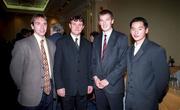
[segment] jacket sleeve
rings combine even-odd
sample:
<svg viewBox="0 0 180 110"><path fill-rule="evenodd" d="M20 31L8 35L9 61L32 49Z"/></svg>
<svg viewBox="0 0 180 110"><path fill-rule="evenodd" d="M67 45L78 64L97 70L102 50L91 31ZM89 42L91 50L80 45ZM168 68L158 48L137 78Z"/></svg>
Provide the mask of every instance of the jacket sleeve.
<svg viewBox="0 0 180 110"><path fill-rule="evenodd" d="M157 93L159 101L160 102L161 102L167 91L169 79L169 70L166 57L166 53L164 49L162 48L160 48L156 50L153 55L152 60L152 64L155 75L156 83Z"/></svg>
<svg viewBox="0 0 180 110"><path fill-rule="evenodd" d="M16 42L14 46L14 49L12 51L12 58L10 66L10 72L13 79L18 89L20 89L21 81L23 74L24 67L25 53L25 49L21 42Z"/></svg>
<svg viewBox="0 0 180 110"><path fill-rule="evenodd" d="M54 60L54 69L53 67L54 73L54 77L56 89L64 88L62 72L63 64L62 66L63 59L62 50L62 46L60 40L56 43L56 48Z"/></svg>

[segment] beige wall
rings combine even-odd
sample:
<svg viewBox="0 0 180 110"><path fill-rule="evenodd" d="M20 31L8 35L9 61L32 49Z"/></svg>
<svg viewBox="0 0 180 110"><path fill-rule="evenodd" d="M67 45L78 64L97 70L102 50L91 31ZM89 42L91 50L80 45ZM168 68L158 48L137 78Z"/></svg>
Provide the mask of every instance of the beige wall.
<svg viewBox="0 0 180 110"><path fill-rule="evenodd" d="M102 9L109 9L114 13L115 19L114 27L115 29L123 32L127 35L129 36L129 23L131 19L137 16L142 16L146 18L149 22L150 32L149 38L154 41L158 43L165 48L167 52L167 56L171 56L175 59L175 63L176 65L180 65L180 11L180 1L178 0L89 0L91 1L87 4L81 5L82 6L78 8L70 13L69 14L69 15L76 14L78 14L74 12L83 13L86 17L86 22L85 33L88 37L91 31L98 31L98 16L97 18L98 12ZM7 39L11 40L11 39L15 38L15 34L20 31L20 29L24 27L29 27L30 29L30 20L32 16L32 14L14 14L7 24L6 35L5 35ZM64 16L56 19L56 20L64 25L66 31L67 28L68 30L68 23L65 19L61 20L65 17ZM49 17L48 16L49 20L54 19L54 17ZM47 23L50 24L50 22Z"/></svg>
<svg viewBox="0 0 180 110"><path fill-rule="evenodd" d="M171 56L175 59L175 63L176 65L180 65L180 11L180 1L178 0L94 0L96 1L94 14L97 14L100 10L100 8L106 9L110 9L114 14L115 18L115 22L114 27L115 29L123 32L127 35L129 36L129 23L131 19L137 16L142 16L146 18L149 22L150 31L149 38L154 41L160 44L161 46L165 48L167 52L167 56ZM97 30L97 19L93 22L95 22L94 26L94 30Z"/></svg>
<svg viewBox="0 0 180 110"><path fill-rule="evenodd" d="M7 29L4 31L6 31L5 34L7 40L11 40L15 39L17 33L20 32L22 28L26 28L31 29L30 22L33 15L34 14L16 14L12 13L12 16L9 17L9 20L7 24ZM47 16L48 19L48 23L47 36L49 35L49 26L54 23L60 23L63 25L65 25L61 23L64 23L64 21L60 21L62 20L56 17L53 17Z"/></svg>

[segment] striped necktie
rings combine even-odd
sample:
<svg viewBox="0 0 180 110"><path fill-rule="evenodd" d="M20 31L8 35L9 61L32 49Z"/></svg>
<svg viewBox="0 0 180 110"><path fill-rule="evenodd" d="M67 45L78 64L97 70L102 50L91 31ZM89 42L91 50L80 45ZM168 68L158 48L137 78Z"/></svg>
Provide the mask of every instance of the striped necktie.
<svg viewBox="0 0 180 110"><path fill-rule="evenodd" d="M107 42L106 44L107 40L106 42L107 38L106 40L107 35L104 35L104 41L102 50L101 55L101 60L103 60L105 51L107 47Z"/></svg>

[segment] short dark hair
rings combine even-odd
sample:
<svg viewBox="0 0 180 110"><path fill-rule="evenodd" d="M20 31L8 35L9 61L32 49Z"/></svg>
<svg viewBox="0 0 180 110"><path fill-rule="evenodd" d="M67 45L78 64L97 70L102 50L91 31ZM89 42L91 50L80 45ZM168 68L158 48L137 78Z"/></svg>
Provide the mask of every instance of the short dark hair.
<svg viewBox="0 0 180 110"><path fill-rule="evenodd" d="M110 10L106 9L105 9L101 11L100 11L98 15L99 15L99 17L102 15L109 14L110 15L112 19L114 19L114 15L113 14Z"/></svg>
<svg viewBox="0 0 180 110"><path fill-rule="evenodd" d="M132 23L140 21L143 22L143 23L146 29L147 27L148 29L148 23L146 19L142 17L136 17L132 19L130 23L130 29L132 25Z"/></svg>
<svg viewBox="0 0 180 110"><path fill-rule="evenodd" d="M84 20L82 16L80 15L74 15L76 16L71 16L69 20L69 23L71 23L71 21L78 21L83 22L84 25Z"/></svg>
<svg viewBox="0 0 180 110"><path fill-rule="evenodd" d="M35 19L40 17L43 18L47 21L47 17L43 14L35 14L32 18L31 20L31 24L34 25L34 23Z"/></svg>

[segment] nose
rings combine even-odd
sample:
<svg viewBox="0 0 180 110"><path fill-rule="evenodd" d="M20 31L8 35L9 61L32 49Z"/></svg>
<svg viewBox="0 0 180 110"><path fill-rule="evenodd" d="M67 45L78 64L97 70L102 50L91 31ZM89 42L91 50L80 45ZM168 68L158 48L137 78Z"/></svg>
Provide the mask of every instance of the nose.
<svg viewBox="0 0 180 110"><path fill-rule="evenodd" d="M140 33L137 31L135 31L135 34L138 35Z"/></svg>

